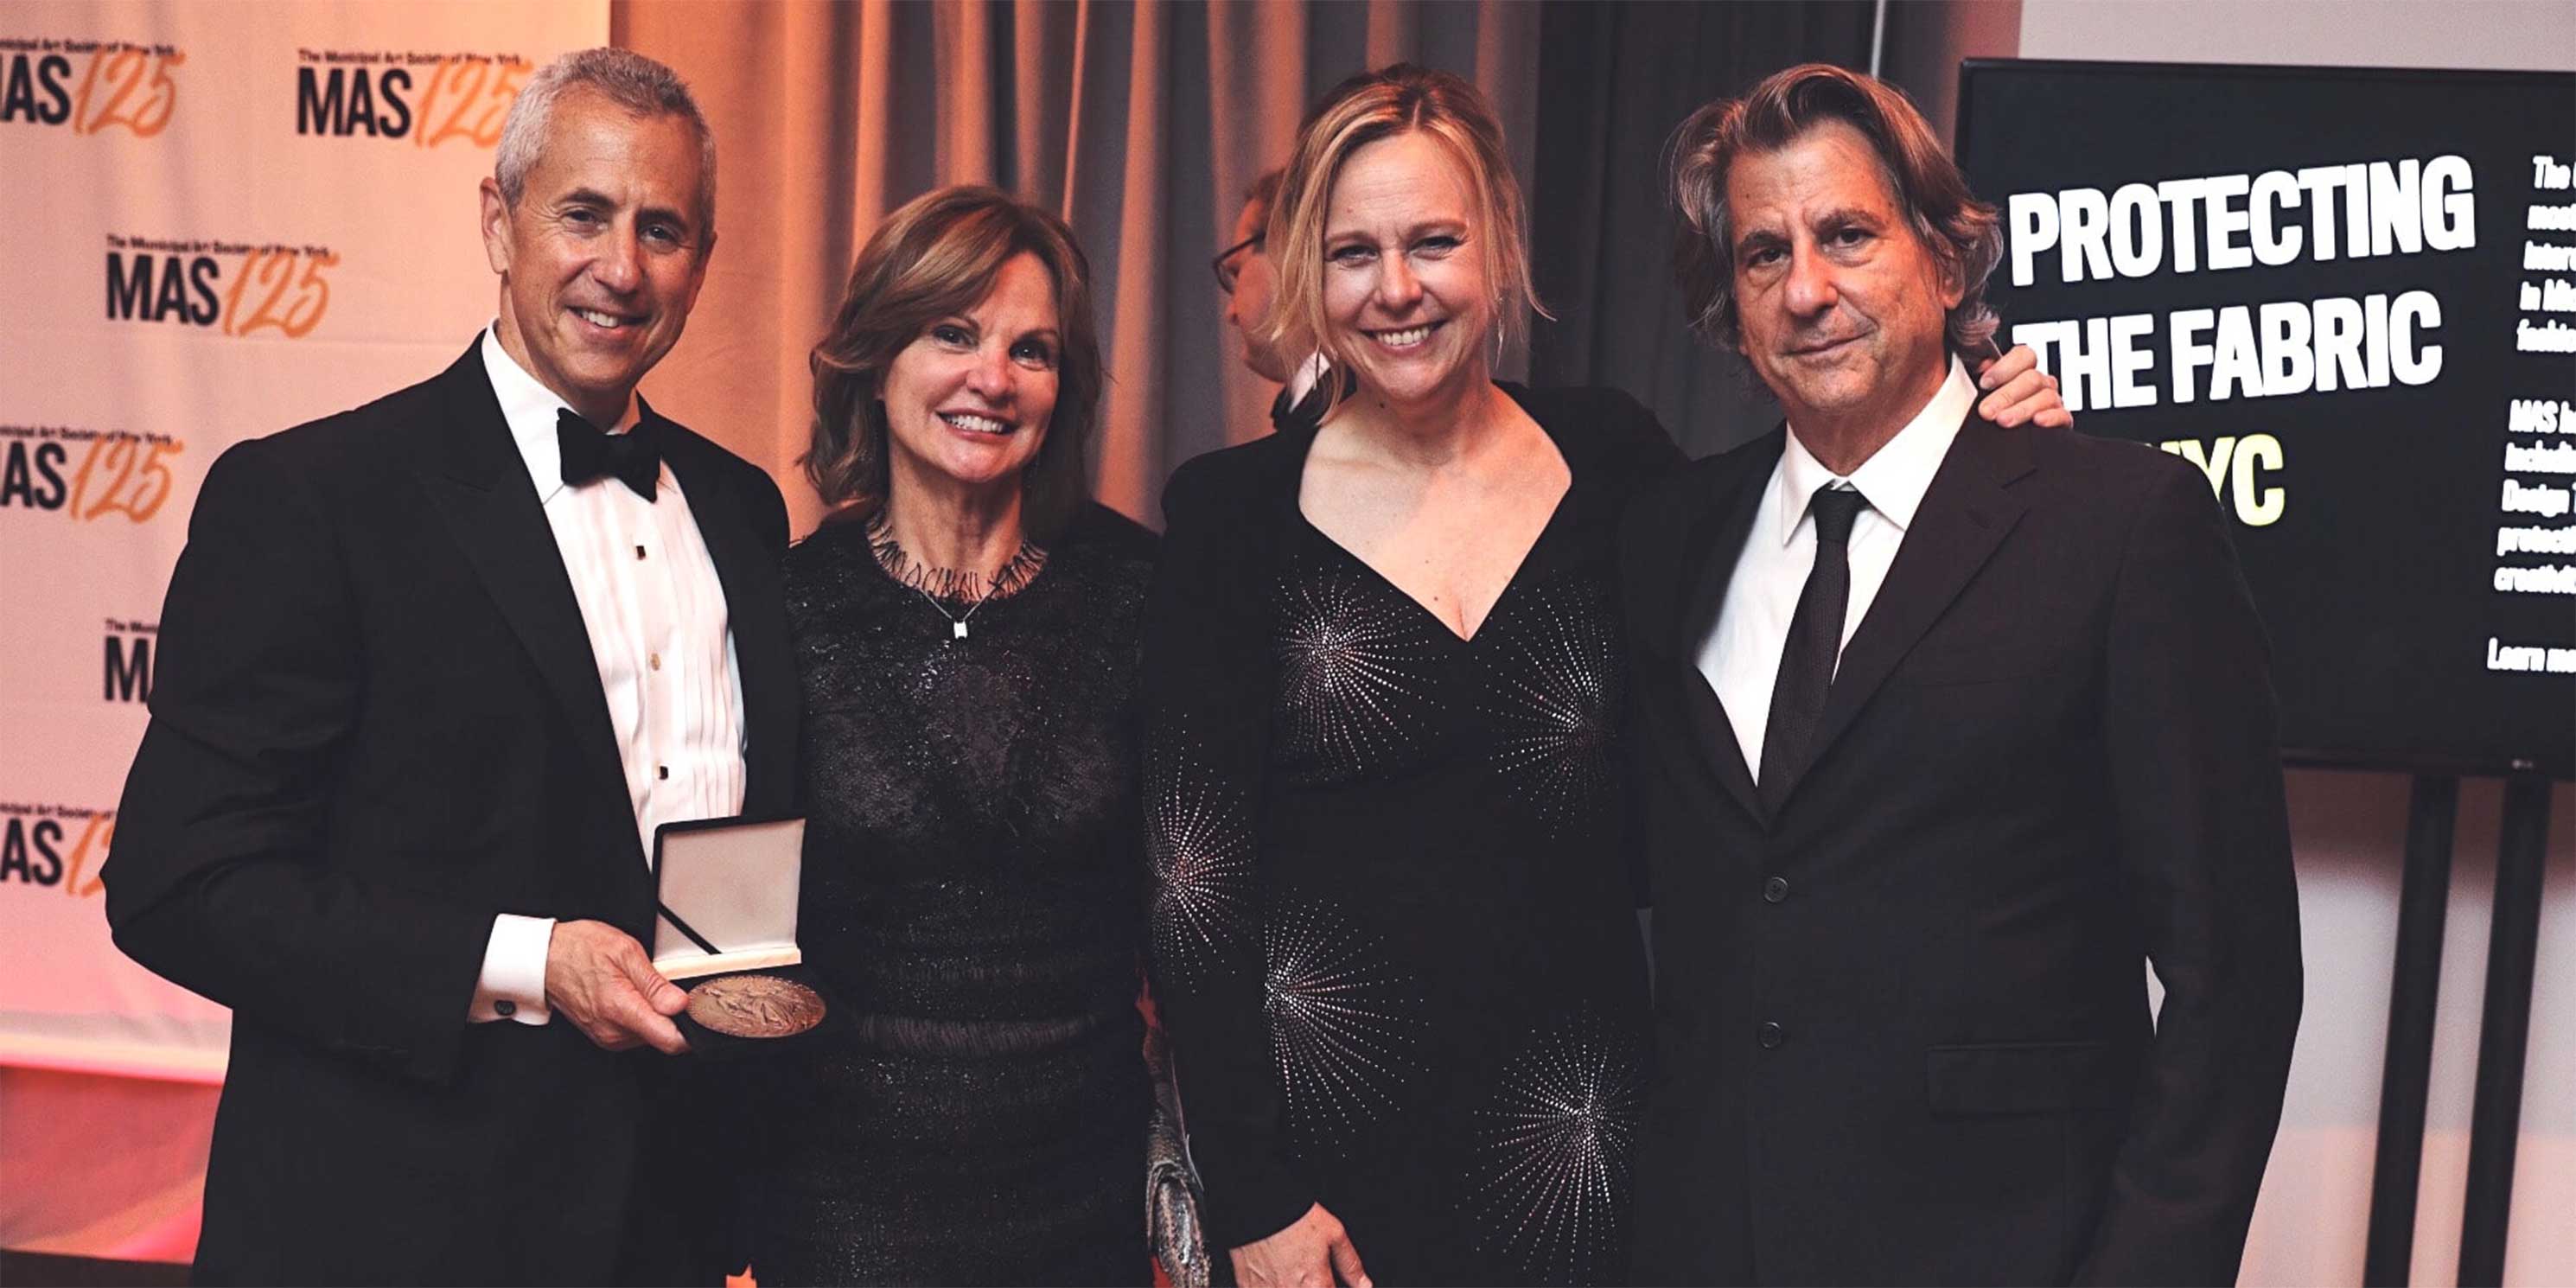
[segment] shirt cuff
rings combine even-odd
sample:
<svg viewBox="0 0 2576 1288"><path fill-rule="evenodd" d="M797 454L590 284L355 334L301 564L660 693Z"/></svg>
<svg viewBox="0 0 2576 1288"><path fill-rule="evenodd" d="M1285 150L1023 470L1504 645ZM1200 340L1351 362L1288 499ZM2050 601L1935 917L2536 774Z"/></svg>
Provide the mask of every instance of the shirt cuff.
<svg viewBox="0 0 2576 1288"><path fill-rule="evenodd" d="M545 966L555 920L504 913L496 915L469 1012L469 1022L482 1023L505 1019L528 1025L545 1025L551 1017L544 996Z"/></svg>

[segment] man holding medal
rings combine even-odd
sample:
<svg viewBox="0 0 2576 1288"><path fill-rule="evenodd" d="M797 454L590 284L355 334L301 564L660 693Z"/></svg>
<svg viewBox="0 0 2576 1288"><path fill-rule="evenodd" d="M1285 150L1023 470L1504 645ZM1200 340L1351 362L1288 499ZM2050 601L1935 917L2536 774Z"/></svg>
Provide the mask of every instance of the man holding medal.
<svg viewBox="0 0 2576 1288"><path fill-rule="evenodd" d="M599 48L559 59L521 90L481 193L481 234L500 285L497 319L446 372L365 407L233 448L208 473L162 619L162 665L105 877L116 942L152 970L234 1009L231 1065L214 1132L196 1277L202 1282L670 1282L718 1273L691 1236L720 1224L677 1102L682 994L653 970L651 836L667 821L784 812L792 805L797 709L777 575L787 516L767 474L651 411L634 389L680 336L714 244L714 148L702 114L670 69L626 51Z"/></svg>

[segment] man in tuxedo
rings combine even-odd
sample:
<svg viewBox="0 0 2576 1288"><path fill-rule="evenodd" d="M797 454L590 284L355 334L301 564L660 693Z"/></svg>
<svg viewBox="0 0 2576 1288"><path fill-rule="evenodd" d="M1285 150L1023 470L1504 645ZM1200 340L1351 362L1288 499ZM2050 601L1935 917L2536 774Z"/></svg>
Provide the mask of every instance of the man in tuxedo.
<svg viewBox="0 0 2576 1288"><path fill-rule="evenodd" d="M363 407L231 448L208 471L161 621L162 667L104 875L116 942L150 969L234 1009L231 1063L215 1126L196 1274L201 1282L575 1283L713 1278L681 1236L715 1228L678 1101L681 995L647 960L655 903L646 845L661 822L790 808L797 711L776 566L788 535L781 497L765 473L651 411L635 386L680 336L714 244L714 148L702 114L670 69L622 50L572 54L531 77L511 111L480 201L483 242L500 282L497 319L446 372Z"/></svg>
<svg viewBox="0 0 2576 1288"><path fill-rule="evenodd" d="M1960 354L1984 351L1996 321L1978 297L1999 248L1996 224L1903 95L1856 73L1809 65L1687 121L1676 144L1677 265L1696 326L1742 354L1786 410L1786 429L1690 467L1638 503L1623 535L1623 586L1634 655L1635 764L1654 904L1659 1066L1639 1141L1637 1255L1650 1280L1695 1283L2231 1283L2278 1119L2302 991L2297 917L2264 638L2205 479L2170 455L2055 429L2004 429L1977 416ZM2149 1004L2148 964L2164 988L2160 1014Z"/></svg>
<svg viewBox="0 0 2576 1288"><path fill-rule="evenodd" d="M1268 412L1274 430L1314 428L1324 412L1325 396L1320 390L1325 365L1318 355L1293 363L1265 338L1277 286L1276 269L1265 253L1266 231L1284 171L1275 168L1260 175L1248 189L1232 232L1234 240L1213 259L1213 267L1225 301L1225 320L1241 338L1243 366L1263 379L1281 386Z"/></svg>

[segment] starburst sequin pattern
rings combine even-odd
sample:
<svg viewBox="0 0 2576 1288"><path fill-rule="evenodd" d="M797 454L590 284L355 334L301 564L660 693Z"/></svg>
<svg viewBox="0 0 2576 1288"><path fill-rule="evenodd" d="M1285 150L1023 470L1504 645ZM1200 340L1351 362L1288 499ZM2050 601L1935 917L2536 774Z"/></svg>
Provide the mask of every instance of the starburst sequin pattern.
<svg viewBox="0 0 2576 1288"><path fill-rule="evenodd" d="M1631 1189L1631 1167L1643 1089L1643 1072L1634 1043L1596 1016L1584 1013L1537 1039L1506 1067L1489 1102L1476 1115L1475 1178L1467 1198L1481 1245L1530 1275L1554 1282L1583 1282L1617 1272Z"/></svg>
<svg viewBox="0 0 2576 1288"><path fill-rule="evenodd" d="M1145 796L1148 824L1147 848L1153 876L1151 931L1158 965L1178 983L1198 982L1217 964L1249 913L1253 876L1253 846L1239 800L1219 783L1176 720L1160 721L1147 755Z"/></svg>
<svg viewBox="0 0 2576 1288"><path fill-rule="evenodd" d="M1439 704L1429 695L1424 666L1438 642L1418 611L1395 601L1392 589L1377 594L1356 569L1306 566L1285 576L1278 587L1280 683L1277 700L1288 756L1331 777L1360 776L1408 750L1423 717Z"/></svg>
<svg viewBox="0 0 2576 1288"><path fill-rule="evenodd" d="M1481 707L1498 722L1489 760L1513 791L1549 822L1561 825L1580 818L1606 798L1611 786L1612 726L1620 679L1607 604L1560 590L1536 595L1517 607L1498 638L1504 643L1491 662L1491 679Z"/></svg>
<svg viewBox="0 0 2576 1288"><path fill-rule="evenodd" d="M1413 1053L1422 1029L1419 994L1412 981L1391 967L1371 936L1319 902L1292 896L1273 900L1265 915L1265 1005L1274 1056L1287 1097L1289 1130L1306 1147L1330 1149L1393 1107L1397 1093L1418 1068Z"/></svg>

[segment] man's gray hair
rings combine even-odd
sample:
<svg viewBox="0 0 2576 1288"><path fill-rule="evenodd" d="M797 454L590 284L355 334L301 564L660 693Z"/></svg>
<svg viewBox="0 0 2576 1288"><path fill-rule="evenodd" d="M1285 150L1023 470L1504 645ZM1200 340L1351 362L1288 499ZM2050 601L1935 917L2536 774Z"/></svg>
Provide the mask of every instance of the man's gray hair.
<svg viewBox="0 0 2576 1288"><path fill-rule="evenodd" d="M1679 216L1672 259L1691 327L1726 349L1740 343L1741 325L1734 289L1734 234L1727 190L1732 166L1741 155L1778 152L1818 125L1836 120L1860 133L1875 151L1883 176L1914 233L1962 298L1946 315L1946 339L1962 355L1978 354L2000 324L1982 292L2003 248L1997 209L1977 198L1949 152L1909 98L1892 84L1832 64L1794 66L1765 78L1740 99L1712 102L1681 123L1667 147L1668 191Z"/></svg>
<svg viewBox="0 0 2576 1288"><path fill-rule="evenodd" d="M713 236L717 166L714 136L685 82L670 67L628 50L601 46L566 54L533 74L521 89L504 123L496 154L495 179L507 206L517 207L544 142L553 108L564 93L577 87L599 93L624 110L639 116L677 116L688 122L700 144L700 202L696 215L702 237Z"/></svg>

